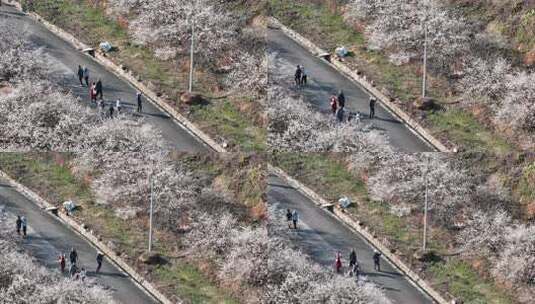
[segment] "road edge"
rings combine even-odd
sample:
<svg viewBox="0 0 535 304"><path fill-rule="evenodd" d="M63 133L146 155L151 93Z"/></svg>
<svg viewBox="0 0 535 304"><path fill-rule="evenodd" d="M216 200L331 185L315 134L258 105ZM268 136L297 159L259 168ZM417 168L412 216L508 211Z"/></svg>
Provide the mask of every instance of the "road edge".
<svg viewBox="0 0 535 304"><path fill-rule="evenodd" d="M348 215L336 207L332 209L336 219L348 226L359 234L369 243L377 249L396 267L406 276L410 279L411 283L415 285L426 293L436 302L440 304L449 304L449 302L445 299L415 272L410 269L403 261L394 254L379 240L372 235L367 229L360 226L358 222L354 220ZM268 164L268 170L273 174L277 175L302 194L309 198L313 203L322 208L332 205L314 191L286 173L281 169Z"/></svg>
<svg viewBox="0 0 535 304"><path fill-rule="evenodd" d="M154 92L141 82L137 80L135 76L130 72L125 71L111 60L105 56L95 51L95 56L86 55L99 64L143 93L148 100L168 114L177 121L179 125L207 146L217 152L227 152L226 149L205 133L185 117L168 104ZM17 1L2 1L15 7L20 11L24 13L35 21L42 24L46 28L54 34L71 45L76 49L80 51L91 47L76 38L76 37L57 26L49 22L45 18L34 12L23 12L21 4Z"/></svg>
<svg viewBox="0 0 535 304"><path fill-rule="evenodd" d="M186 130L202 140L207 145L218 153L227 152L226 150L187 119L175 110L131 74L124 71L108 58L96 52L95 57L88 56L144 93L153 103L161 108L184 126ZM415 284L427 293L437 302L441 304L449 304L444 298L408 267L379 241L368 232L359 226L353 219L334 208L334 213L338 220L354 229L370 243L378 249ZM443 144L431 135L397 106L389 101L387 97L365 80L359 77L342 63L337 63L341 66L329 63L334 68L376 96L389 110L393 112L417 133L437 149L442 152L451 152ZM108 248L85 230L72 219L60 213L59 217L75 231L83 236L109 257L115 257L119 262L114 261L123 271L127 272L132 279L148 291L145 284L149 286L157 294L161 295L162 299L155 297L164 303L169 304L173 303L160 293ZM329 205L327 201L303 184L291 177L281 169L275 167L268 163L269 170L283 179L300 192L311 199L314 203L321 207ZM42 24L49 30L79 50L89 47L72 35L60 28L50 23L36 13L31 12L26 14L36 21ZM302 36L285 26L272 16L271 21L280 26L284 33L311 52L318 55L325 52ZM30 200L43 203L44 206L53 206L38 195L13 179L0 170L0 176L6 177L17 189L21 188L24 195L28 190ZM18 1L10 2L3 1L14 6L19 10L23 11ZM128 271L132 271L133 275Z"/></svg>
<svg viewBox="0 0 535 304"><path fill-rule="evenodd" d="M389 98L373 85L364 78L360 76L344 64L336 60L332 62L325 60L325 62L339 72L347 77L352 81L356 83L378 99L386 108L396 116L414 132L423 139L440 152L452 152L445 145L436 138L427 130L395 104ZM329 53L323 50L306 38L283 24L283 23L274 17L269 17L270 26L278 28L288 37L296 42L310 52L316 56Z"/></svg>
<svg viewBox="0 0 535 304"><path fill-rule="evenodd" d="M58 212L57 219L69 228L84 238L94 247L101 251L108 259L129 276L129 278L145 292L162 303L167 304L175 304L153 286L149 281L145 280L142 276L119 257L107 246L97 239L98 238L85 229L74 220L62 212ZM2 170L0 170L0 177L6 179L12 187L40 208L43 209L56 207L44 199L38 194L14 179ZM182 304L182 301L177 302Z"/></svg>

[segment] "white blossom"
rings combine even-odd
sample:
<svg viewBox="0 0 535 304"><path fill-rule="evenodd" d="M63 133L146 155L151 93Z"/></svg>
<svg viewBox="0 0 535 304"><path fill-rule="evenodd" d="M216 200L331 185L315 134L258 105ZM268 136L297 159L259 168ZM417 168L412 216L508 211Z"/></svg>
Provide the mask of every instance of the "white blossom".
<svg viewBox="0 0 535 304"><path fill-rule="evenodd" d="M446 223L452 223L453 218L460 210L459 206L464 206L473 194L475 190L475 182L465 168L463 168L463 164L450 155L445 153L396 154L392 153L376 163L370 173L368 184L370 196L374 199L383 201L393 205L406 204L421 207L424 199L426 184L426 171L427 173L428 197L430 204L430 209L438 213L438 219Z"/></svg>

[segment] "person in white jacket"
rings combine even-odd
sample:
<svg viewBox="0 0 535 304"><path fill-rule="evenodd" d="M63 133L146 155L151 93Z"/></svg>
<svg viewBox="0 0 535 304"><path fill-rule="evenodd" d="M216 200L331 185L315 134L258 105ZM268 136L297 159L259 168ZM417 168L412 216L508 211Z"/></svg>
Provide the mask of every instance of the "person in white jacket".
<svg viewBox="0 0 535 304"><path fill-rule="evenodd" d="M293 210L292 215L292 220L294 228L295 229L297 229L297 223L299 219L299 216L297 210Z"/></svg>
<svg viewBox="0 0 535 304"><path fill-rule="evenodd" d="M117 113L120 113L121 109L121 103L120 99L117 99L116 102L116 107Z"/></svg>

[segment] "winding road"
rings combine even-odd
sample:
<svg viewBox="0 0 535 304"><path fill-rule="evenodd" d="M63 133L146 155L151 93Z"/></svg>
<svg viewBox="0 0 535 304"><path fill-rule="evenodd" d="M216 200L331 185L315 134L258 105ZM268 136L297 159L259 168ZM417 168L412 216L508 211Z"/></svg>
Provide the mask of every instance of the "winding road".
<svg viewBox="0 0 535 304"><path fill-rule="evenodd" d="M297 209L300 213L304 228L300 231L299 246L320 264L331 266L334 250L346 250L356 248L364 271L369 279L383 287L390 298L396 303L432 303L430 299L422 293L394 268L383 262L385 272L379 273L373 271L370 264L372 247L359 236L325 211L317 207L307 198L275 176L270 176L268 182L268 200L270 204L277 204L281 209L288 208ZM78 64L88 66L92 75L101 78L104 84L104 96L107 101L112 101L118 98L127 102L130 110L134 105L136 89L99 65L90 58L78 51L33 20L4 5L0 9L0 23L8 23L20 30L29 34L29 39L43 50L43 54L58 64L53 71L63 86L71 90L87 103L87 88L80 86L74 74ZM82 263L90 268L94 263L95 250L89 243L13 189L4 181L0 179L0 205L4 205L11 214L25 214L28 218L31 236L26 243L27 248L46 266L56 268L55 259L59 251L67 251L70 246L75 246L78 250ZM270 72L277 66L277 73L293 72L293 67L298 63L306 66L310 79L310 86L304 91L308 100L320 108L329 106L324 102L334 90L344 89L348 102L347 106L352 110L357 109L366 114L368 96L362 89L301 47L278 31L270 30L268 34L268 45L271 51L276 51L279 58L284 58L287 65L271 65ZM147 120L161 130L163 136L177 149L188 152L201 153L211 151L208 147L157 107L145 101L143 114ZM97 276L98 282L111 288L116 299L123 303L133 304L140 303L150 303L154 301L140 289L118 269L106 262L102 271L106 274ZM391 143L401 151L431 151L430 147L385 110L378 106L377 111L377 127L385 129L389 136Z"/></svg>
<svg viewBox="0 0 535 304"><path fill-rule="evenodd" d="M269 56L268 69L271 76L285 78L289 76L292 80L297 65L304 66L308 76L307 84L304 89L299 90L305 100L320 110L326 112L330 111L329 98L334 94L338 94L338 90L343 90L346 100L346 108L352 112L358 111L363 114L361 119L365 123L372 122L374 128L381 130L386 134L390 143L396 150L404 152L431 152L435 150L397 118L383 107L379 102L376 106L376 118L371 121L367 118L369 114L369 94L361 87L336 70L323 59L315 56L278 29L269 28L267 35L267 44Z"/></svg>
<svg viewBox="0 0 535 304"><path fill-rule="evenodd" d="M24 15L14 8L4 5L0 9L0 23L9 25L22 35L36 47L41 49L45 58L51 62L51 75L54 80L80 98L82 102L90 106L89 89L85 86L81 87L76 74L79 65L88 67L91 82L101 78L103 85L103 96L107 110L109 103L121 99L123 108L127 111L135 111L136 105L136 88L110 72L87 55L80 52L44 27L43 25ZM193 153L206 151L210 148L205 145L195 136L166 113L144 98L142 115L145 121L153 125L161 131L162 136L178 150Z"/></svg>
<svg viewBox="0 0 535 304"><path fill-rule="evenodd" d="M71 248L75 248L79 256L78 267L86 267L88 279L95 279L98 283L112 292L112 296L120 303L136 304L151 303L160 303L146 293L121 270L114 265L108 262L106 258L98 275L94 273L96 265L96 249L86 240L50 214L36 206L36 204L18 192L5 180L0 177L0 209L4 209L8 214L17 215L24 215L28 221L28 236L23 242L23 247L41 264L48 268L59 271L57 259L60 253L64 253L67 257L67 271L69 266L68 258ZM12 226L14 227L14 220Z"/></svg>
<svg viewBox="0 0 535 304"><path fill-rule="evenodd" d="M80 264L88 268L88 277L112 291L112 296L120 303L134 304L155 303L160 303L148 294L120 269L105 260L100 274L96 277L93 271L95 266L96 250L87 240L41 209L33 202L15 190L4 180L0 179L0 208L4 208L10 214L24 215L28 218L29 236L23 244L24 248L42 264L52 269L58 269L57 258L60 252L68 254L72 246L78 251ZM69 44L52 33L39 23L21 13L14 8L3 4L0 8L0 24L6 24L23 35L37 47L41 49L43 56L53 63L50 71L53 79L59 84L80 98L82 102L90 106L87 87L81 87L75 74L78 64L89 67L91 79L101 78L104 86L104 100L108 103L120 98L127 111L135 111L135 98L137 90L131 85L110 72L86 55L81 53ZM211 150L195 136L184 128L167 114L148 101L144 100L142 114L145 120L160 130L163 136L176 150L193 153L207 153Z"/></svg>
<svg viewBox="0 0 535 304"><path fill-rule="evenodd" d="M374 270L372 257L374 249L364 238L343 224L332 214L328 211L318 207L308 198L276 176L271 174L268 178L268 202L276 207L279 212L284 213L286 209L297 210L300 220L298 230L294 231L297 242L297 247L312 257L314 261L333 270L334 259L336 252L340 251L343 256L342 260L344 267L344 272L348 272L348 257L352 247L356 250L359 264L363 275L383 289L388 298L394 303L401 304L433 303L432 299L423 293L411 283L409 279L400 272L383 258L381 262L381 272Z"/></svg>
<svg viewBox="0 0 535 304"><path fill-rule="evenodd" d="M313 258L313 260L327 267L332 267L337 250L343 253L346 265L350 249L355 247L363 273L368 279L384 289L385 293L395 304L406 304L433 303L432 299L424 293L396 268L383 259L383 267L381 273L374 270L372 257L374 248L358 234L337 220L333 214L318 207L308 198L276 176L268 175L267 196L269 204L275 205L280 212L290 209L299 211L302 228L297 233L298 247ZM295 69L298 64L305 67L308 77L308 85L299 91L304 96L304 100L310 103L320 111L325 112L330 111L329 98L332 94L337 94L338 90L343 90L346 97L346 108L353 112L358 111L365 115L369 114L369 94L362 88L336 70L321 58L316 57L278 29L269 28L267 33L268 65L270 76L282 79L289 78L292 82ZM397 118L378 103L376 107L376 117L372 122L374 127L384 131L394 149L401 152L422 152L435 151L430 145L411 130ZM371 122L366 117L363 122Z"/></svg>

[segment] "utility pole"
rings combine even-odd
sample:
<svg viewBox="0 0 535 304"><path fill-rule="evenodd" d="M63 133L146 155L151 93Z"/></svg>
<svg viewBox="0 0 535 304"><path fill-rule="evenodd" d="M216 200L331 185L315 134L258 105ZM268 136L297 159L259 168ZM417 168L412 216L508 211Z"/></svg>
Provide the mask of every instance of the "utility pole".
<svg viewBox="0 0 535 304"><path fill-rule="evenodd" d="M193 63L194 57L194 49L195 29L195 22L194 11L192 11L191 18L191 39L190 58L190 63L189 82L189 90L190 94L192 91L193 77L193 73L194 61Z"/></svg>
<svg viewBox="0 0 535 304"><path fill-rule="evenodd" d="M153 173L152 171L149 177L150 189L150 206L149 225L149 245L148 249L149 253L151 252L152 248L152 236L153 216Z"/></svg>
<svg viewBox="0 0 535 304"><path fill-rule="evenodd" d="M426 89L427 83L426 85L427 79L427 51L428 37L428 33L427 16L424 22L424 45L423 66L423 72L422 93L422 101L425 99L426 95Z"/></svg>
<svg viewBox="0 0 535 304"><path fill-rule="evenodd" d="M423 239L423 251L425 254L427 247L427 229L428 209L428 180L429 162L429 158L426 154L426 167L424 175L425 193L424 214L424 218Z"/></svg>

